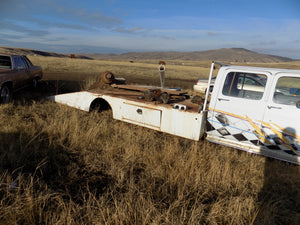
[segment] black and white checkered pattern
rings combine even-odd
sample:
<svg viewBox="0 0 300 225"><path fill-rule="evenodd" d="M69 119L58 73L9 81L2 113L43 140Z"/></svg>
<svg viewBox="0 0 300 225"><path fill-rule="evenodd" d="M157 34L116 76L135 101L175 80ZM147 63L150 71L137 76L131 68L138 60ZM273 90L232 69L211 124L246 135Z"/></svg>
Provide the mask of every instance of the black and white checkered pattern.
<svg viewBox="0 0 300 225"><path fill-rule="evenodd" d="M263 146L270 150L275 151L283 151L286 153L293 155L298 155L294 151L290 149L286 146L287 144L283 145L283 140L277 137L278 138L262 137L268 139L271 144L264 143L260 140L260 136L254 129L250 130L251 124L246 120L235 118L234 123L231 122L223 113L221 120L218 116L212 119L207 119L207 133L213 136L221 137L227 139L237 142L245 143L246 144L258 146ZM294 150L299 151L299 149L294 145L290 145Z"/></svg>

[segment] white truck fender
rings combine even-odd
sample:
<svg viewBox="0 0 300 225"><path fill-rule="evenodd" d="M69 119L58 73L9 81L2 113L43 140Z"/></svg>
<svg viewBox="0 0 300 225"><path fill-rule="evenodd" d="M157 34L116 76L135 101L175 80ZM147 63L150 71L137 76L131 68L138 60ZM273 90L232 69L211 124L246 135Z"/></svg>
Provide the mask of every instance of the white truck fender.
<svg viewBox="0 0 300 225"><path fill-rule="evenodd" d="M71 107L72 107L85 111L89 112L90 110L91 103L97 98L99 97L90 92L84 91L80 91L82 92L76 92L64 94L49 96L48 99L54 101L58 103L65 104Z"/></svg>

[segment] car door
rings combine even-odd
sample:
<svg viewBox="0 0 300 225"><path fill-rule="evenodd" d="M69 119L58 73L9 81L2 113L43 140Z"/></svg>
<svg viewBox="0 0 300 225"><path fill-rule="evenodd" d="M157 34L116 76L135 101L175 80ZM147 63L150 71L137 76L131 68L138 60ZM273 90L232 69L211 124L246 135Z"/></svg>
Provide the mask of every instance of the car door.
<svg viewBox="0 0 300 225"><path fill-rule="evenodd" d="M34 80L34 76L35 74L33 70L32 72L33 65L29 59L25 56L22 56L21 58L25 65L26 65L27 69L27 83L32 83L33 78Z"/></svg>
<svg viewBox="0 0 300 225"><path fill-rule="evenodd" d="M14 84L14 87L18 89L25 85L26 85L28 78L28 70L26 65L20 56L13 56L13 60L14 68L12 80Z"/></svg>
<svg viewBox="0 0 300 225"><path fill-rule="evenodd" d="M223 72L227 74L222 77L222 84L216 95L215 94L212 98L209 109L208 123L207 130L207 134L237 142L242 142L246 144L250 144L259 145L260 130L266 103L265 100L266 96L265 92L265 88L267 80L270 75L269 73L259 73L248 71L240 71L232 69L228 69ZM260 79L264 80L264 82L254 82Z"/></svg>
<svg viewBox="0 0 300 225"><path fill-rule="evenodd" d="M274 81L272 85L272 93L270 96L266 110L263 120L263 130L275 150L282 150L287 153L293 155L300 155L300 122L299 118L300 112L300 74L297 75L293 74L284 73L280 73L275 76Z"/></svg>

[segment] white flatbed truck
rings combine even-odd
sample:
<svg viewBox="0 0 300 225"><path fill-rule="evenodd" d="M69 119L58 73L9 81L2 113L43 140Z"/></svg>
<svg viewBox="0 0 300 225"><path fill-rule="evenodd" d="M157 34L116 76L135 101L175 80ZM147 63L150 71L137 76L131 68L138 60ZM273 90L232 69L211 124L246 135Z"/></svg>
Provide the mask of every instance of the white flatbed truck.
<svg viewBox="0 0 300 225"><path fill-rule="evenodd" d="M300 70L293 70L225 65L217 62L212 62L208 83L209 88L214 68L217 64L221 66L218 73L212 92L207 91L203 102L195 101L183 92L169 89L127 85L112 85L105 89L96 88L91 90L52 96L48 97L56 102L90 112L94 107L100 110L110 108L114 119L142 126L197 141L205 138L209 141L254 153L300 165ZM164 100L159 99L164 95Z"/></svg>

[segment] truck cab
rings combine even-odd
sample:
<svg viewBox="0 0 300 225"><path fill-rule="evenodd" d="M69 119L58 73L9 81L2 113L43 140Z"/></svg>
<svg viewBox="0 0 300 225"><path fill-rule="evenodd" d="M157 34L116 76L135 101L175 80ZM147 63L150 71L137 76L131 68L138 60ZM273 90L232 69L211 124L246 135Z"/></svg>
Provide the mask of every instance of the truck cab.
<svg viewBox="0 0 300 225"><path fill-rule="evenodd" d="M295 163L300 165L300 122L296 117L300 115L300 71L296 70L274 69L268 68L233 66L225 65L220 68L215 83L208 109L207 128L207 139L214 142L247 151Z"/></svg>

